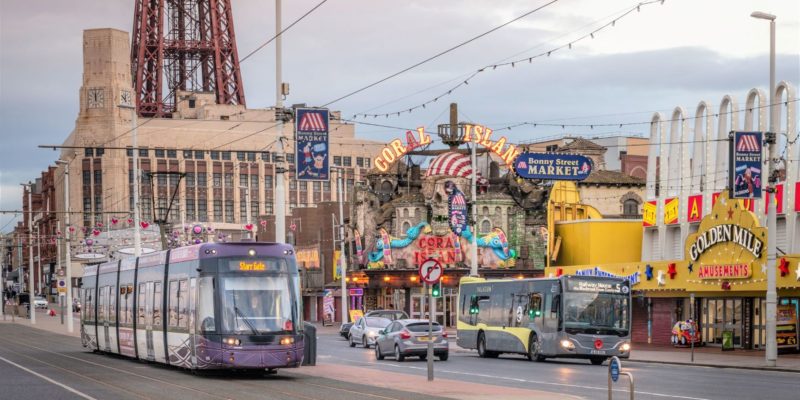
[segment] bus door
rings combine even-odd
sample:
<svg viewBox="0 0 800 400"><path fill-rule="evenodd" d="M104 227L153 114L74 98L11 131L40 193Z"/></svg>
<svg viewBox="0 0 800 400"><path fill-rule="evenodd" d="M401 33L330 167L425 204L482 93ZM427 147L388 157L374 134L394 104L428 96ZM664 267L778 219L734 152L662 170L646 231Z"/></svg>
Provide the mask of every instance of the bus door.
<svg viewBox="0 0 800 400"><path fill-rule="evenodd" d="M155 355L153 337L153 282L146 282L146 292L144 297L145 303L145 324L146 338L147 360L154 361L155 359Z"/></svg>

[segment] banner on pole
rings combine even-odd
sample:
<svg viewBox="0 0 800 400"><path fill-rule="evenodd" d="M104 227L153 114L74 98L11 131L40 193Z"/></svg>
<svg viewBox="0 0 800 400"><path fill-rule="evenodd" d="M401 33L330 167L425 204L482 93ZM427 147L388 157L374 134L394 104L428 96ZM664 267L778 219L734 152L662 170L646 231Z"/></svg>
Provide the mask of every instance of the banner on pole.
<svg viewBox="0 0 800 400"><path fill-rule="evenodd" d="M763 145L761 132L747 132L735 131L733 134L733 139L730 143L730 168L729 185L731 188L731 198L762 198L762 186L763 180L762 173Z"/></svg>
<svg viewBox="0 0 800 400"><path fill-rule="evenodd" d="M330 177L329 162L329 109L297 108L295 112L295 128L296 180L301 181L328 181Z"/></svg>

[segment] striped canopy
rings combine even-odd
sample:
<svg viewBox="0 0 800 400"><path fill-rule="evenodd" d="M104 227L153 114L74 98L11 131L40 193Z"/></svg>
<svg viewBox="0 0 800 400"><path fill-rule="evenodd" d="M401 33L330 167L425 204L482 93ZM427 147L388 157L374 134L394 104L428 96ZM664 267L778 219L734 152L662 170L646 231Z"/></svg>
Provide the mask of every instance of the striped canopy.
<svg viewBox="0 0 800 400"><path fill-rule="evenodd" d="M425 175L426 177L435 176L449 176L469 178L472 173L472 168L469 155L453 152L447 152L437 156L431 163L428 168Z"/></svg>

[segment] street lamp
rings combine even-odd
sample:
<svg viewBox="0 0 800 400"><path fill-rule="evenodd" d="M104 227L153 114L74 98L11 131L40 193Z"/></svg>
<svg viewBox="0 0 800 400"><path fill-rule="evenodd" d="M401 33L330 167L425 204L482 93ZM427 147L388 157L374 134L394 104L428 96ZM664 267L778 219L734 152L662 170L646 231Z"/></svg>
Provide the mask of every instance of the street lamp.
<svg viewBox="0 0 800 400"><path fill-rule="evenodd" d="M28 261L29 271L28 278L29 286L28 284L29 296L29 309L30 321L32 325L36 324L35 318L34 287L34 282L33 253L33 225L32 196L33 184L30 182L20 184L27 190L28 204L28 241L29 257Z"/></svg>
<svg viewBox="0 0 800 400"><path fill-rule="evenodd" d="M65 307L68 311L67 326L67 331L71 334L74 330L73 324L72 305L73 301L72 288L71 261L70 224L69 171L69 162L62 160L56 160L56 164L64 166L64 198L65 222L65 228L64 232L65 238L65 279L67 296L65 302Z"/></svg>
<svg viewBox="0 0 800 400"><path fill-rule="evenodd" d="M133 183L133 195L134 199L133 203L134 223L134 256L138 258L141 254L141 239L140 224L139 201L139 188L140 176L138 162L138 153L139 151L137 141L138 116L136 106L129 104L121 104L117 107L130 110L132 117L132 126L131 130L132 136L132 143Z"/></svg>
<svg viewBox="0 0 800 400"><path fill-rule="evenodd" d="M766 305L766 362L768 366L777 366L776 319L777 307L776 274L776 207L775 201L768 201L767 212L767 228L768 232L767 249L767 282ZM775 194L776 169L772 159L776 152L776 124L774 100L775 92L775 62L776 58L775 51L776 45L775 23L776 15L757 11L750 14L752 18L770 20L770 33L769 114L769 132L765 135L768 145L766 175L768 179L767 192Z"/></svg>

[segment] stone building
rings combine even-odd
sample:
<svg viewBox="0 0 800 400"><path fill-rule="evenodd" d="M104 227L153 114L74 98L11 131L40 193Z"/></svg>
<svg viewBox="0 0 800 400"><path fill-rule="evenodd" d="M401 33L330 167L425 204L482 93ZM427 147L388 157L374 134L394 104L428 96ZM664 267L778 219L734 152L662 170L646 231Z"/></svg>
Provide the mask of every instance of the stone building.
<svg viewBox="0 0 800 400"><path fill-rule="evenodd" d="M288 229L299 218L295 209L312 209L325 202L338 202L335 181L341 176L343 184L343 198L350 198L357 182L365 181L366 174L373 165L369 156L382 147L381 143L356 138L354 125L341 121L339 112L332 111L329 124L331 177L329 181L298 182L295 178L294 120L280 124L281 117L274 108L246 109L241 106L215 104L212 93L178 92L173 118L139 118L134 129L131 106L134 98L131 85L130 40L127 32L111 29L91 29L83 32L84 68L81 87L78 93L79 109L74 128L63 143L60 159L66 161L70 179L69 192L72 226L75 230L74 248L98 259L76 259L73 265L73 277L82 277L82 263L101 261L119 249L128 250L132 247L133 173L133 152L138 151L141 176L139 201L142 221L149 225L143 241L145 250L162 248L162 240L154 229L156 219L165 219L167 237L179 243L197 240L236 240L250 234L246 228L252 226L259 240L274 240L274 209L278 139L283 137L287 173L285 203ZM53 185L56 196L49 204L50 209L64 210L63 198L65 166L48 168L55 177ZM111 231L108 245L87 247L85 241L99 225L105 226L97 241L106 240L106 229ZM316 237L301 241L295 240L297 246L319 244ZM330 230L330 220L322 218L322 232ZM194 226L200 226L202 235L192 235ZM58 214L58 222L65 227L64 214ZM169 206L174 196L167 218L161 213ZM133 146L133 132L137 135L137 151ZM312 217L305 216L306 225Z"/></svg>

